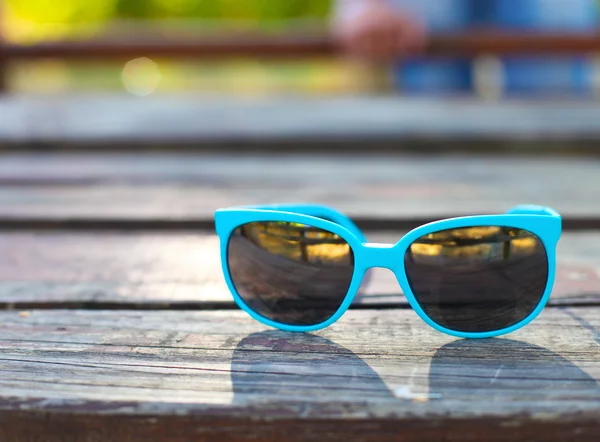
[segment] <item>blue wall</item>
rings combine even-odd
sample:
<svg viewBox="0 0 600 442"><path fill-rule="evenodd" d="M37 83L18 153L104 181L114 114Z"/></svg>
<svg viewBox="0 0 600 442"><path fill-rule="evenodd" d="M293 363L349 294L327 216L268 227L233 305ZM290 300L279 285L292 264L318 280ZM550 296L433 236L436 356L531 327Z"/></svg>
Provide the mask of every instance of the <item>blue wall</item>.
<svg viewBox="0 0 600 442"><path fill-rule="evenodd" d="M598 22L597 0L393 0L397 7L425 18L431 32L457 31L472 26L487 26L518 30L569 32L588 32L597 28ZM528 56L508 57L502 60L506 94L586 94L592 91L593 68L590 61L584 57L542 56L534 55ZM395 70L395 77L399 88L406 93L461 93L473 91L471 60L450 59L438 60L411 59L399 63Z"/></svg>

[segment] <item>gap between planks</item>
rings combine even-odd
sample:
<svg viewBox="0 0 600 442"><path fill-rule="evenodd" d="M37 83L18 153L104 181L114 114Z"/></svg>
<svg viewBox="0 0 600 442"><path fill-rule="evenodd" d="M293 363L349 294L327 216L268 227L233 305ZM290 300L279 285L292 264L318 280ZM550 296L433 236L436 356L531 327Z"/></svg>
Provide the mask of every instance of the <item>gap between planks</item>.
<svg viewBox="0 0 600 442"><path fill-rule="evenodd" d="M83 232L104 231L108 232L121 231L141 232L166 231L194 231L202 233L211 233L215 231L214 220L205 218L191 219L141 219L105 218L99 217L95 219L75 218L63 218L49 219L14 217L7 216L0 219L0 231L68 231ZM443 219L462 216L460 214L452 215L421 217L391 218L387 219L379 217L352 217L353 221L363 230L410 230L431 222ZM583 217L570 216L563 218L563 231L573 231L600 230L600 217L591 216Z"/></svg>

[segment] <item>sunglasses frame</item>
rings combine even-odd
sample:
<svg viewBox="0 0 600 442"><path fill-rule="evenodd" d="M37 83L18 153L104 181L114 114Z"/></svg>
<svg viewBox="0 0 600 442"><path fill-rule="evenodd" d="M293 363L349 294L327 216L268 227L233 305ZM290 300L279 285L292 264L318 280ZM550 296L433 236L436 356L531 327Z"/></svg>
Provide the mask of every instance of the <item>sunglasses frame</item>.
<svg viewBox="0 0 600 442"><path fill-rule="evenodd" d="M237 305L255 319L268 326L287 331L298 332L310 332L325 328L337 321L348 310L358 291L368 269L378 267L387 268L394 273L403 292L411 307L426 324L443 333L460 338L485 338L499 336L518 330L536 318L545 306L550 296L555 278L556 264L556 247L562 231L562 219L558 212L548 207L525 205L515 207L503 214L470 216L445 219L425 224L410 231L394 244L369 243L359 228L346 216L340 212L327 206L308 204L281 204L275 205L235 207L220 209L215 212L216 231L220 239L220 248L223 273L228 287L232 294ZM425 235L444 230L478 226L497 226L524 229L536 235L545 247L548 263L548 277L544 293L537 307L525 318L513 326L497 330L484 332L462 332L449 329L437 324L426 315L413 295L405 270L404 259L405 252L414 241ZM354 254L354 268L351 283L342 303L336 312L327 320L321 323L307 326L283 324L266 318L249 308L237 292L230 275L228 264L228 246L231 235L236 228L247 223L271 221L290 222L305 224L337 234L349 244Z"/></svg>

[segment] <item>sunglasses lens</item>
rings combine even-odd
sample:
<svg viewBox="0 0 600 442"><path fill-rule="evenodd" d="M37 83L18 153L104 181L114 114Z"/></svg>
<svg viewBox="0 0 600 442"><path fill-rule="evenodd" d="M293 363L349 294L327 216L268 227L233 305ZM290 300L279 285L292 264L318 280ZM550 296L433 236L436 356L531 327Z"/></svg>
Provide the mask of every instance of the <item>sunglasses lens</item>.
<svg viewBox="0 0 600 442"><path fill-rule="evenodd" d="M521 229L493 226L482 226L445 230L426 235L418 239L407 249L404 260L407 277L415 298L427 316L439 325L455 331L468 332L485 332L503 329L519 323L536 309L545 291L548 277L548 263L546 250L540 239L532 233Z"/></svg>
<svg viewBox="0 0 600 442"><path fill-rule="evenodd" d="M238 227L232 234L229 240L227 258L230 276L237 292L247 306L263 317L287 325L317 325L332 317L344 301L352 280L354 268L354 255L348 243L338 235L331 232L303 224L284 222L254 222Z"/></svg>

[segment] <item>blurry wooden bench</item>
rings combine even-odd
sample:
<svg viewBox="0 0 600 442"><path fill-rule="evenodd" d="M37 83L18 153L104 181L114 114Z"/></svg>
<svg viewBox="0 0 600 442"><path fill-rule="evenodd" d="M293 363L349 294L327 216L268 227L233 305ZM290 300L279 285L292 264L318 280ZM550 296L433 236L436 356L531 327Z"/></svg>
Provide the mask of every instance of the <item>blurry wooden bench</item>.
<svg viewBox="0 0 600 442"><path fill-rule="evenodd" d="M336 148L321 153L254 153L84 152L17 152L16 140L0 157L0 342L0 441L96 441L281 440L464 441L503 440L598 441L600 429L600 205L600 164L596 157L457 153L438 157L395 153L345 153ZM390 272L376 271L371 284L338 324L315 334L290 334L267 329L234 307L220 273L211 212L221 205L306 200L334 205L357 218L371 240L394 242L413 225L446 216L500 211L522 202L548 204L563 212L567 229L560 243L557 283L549 306L531 326L498 340L458 340L431 330L408 307Z"/></svg>
<svg viewBox="0 0 600 442"><path fill-rule="evenodd" d="M202 35L195 37L169 36L160 31L154 32L148 29L144 32L109 32L91 39L79 41L52 41L26 45L3 41L0 34L0 92L7 92L8 64L14 61L50 59L73 60L113 59L126 60L137 57L161 57L199 60L238 57L293 59L304 57L341 56L341 52L334 39L323 30L319 31L287 33L276 35L272 34ZM485 29L457 33L432 35L424 52L431 57L464 56L476 58L518 54L587 54L595 57L600 50L600 34L589 33L577 34L569 33L561 34L522 32ZM490 63L481 63L482 74L489 75Z"/></svg>

